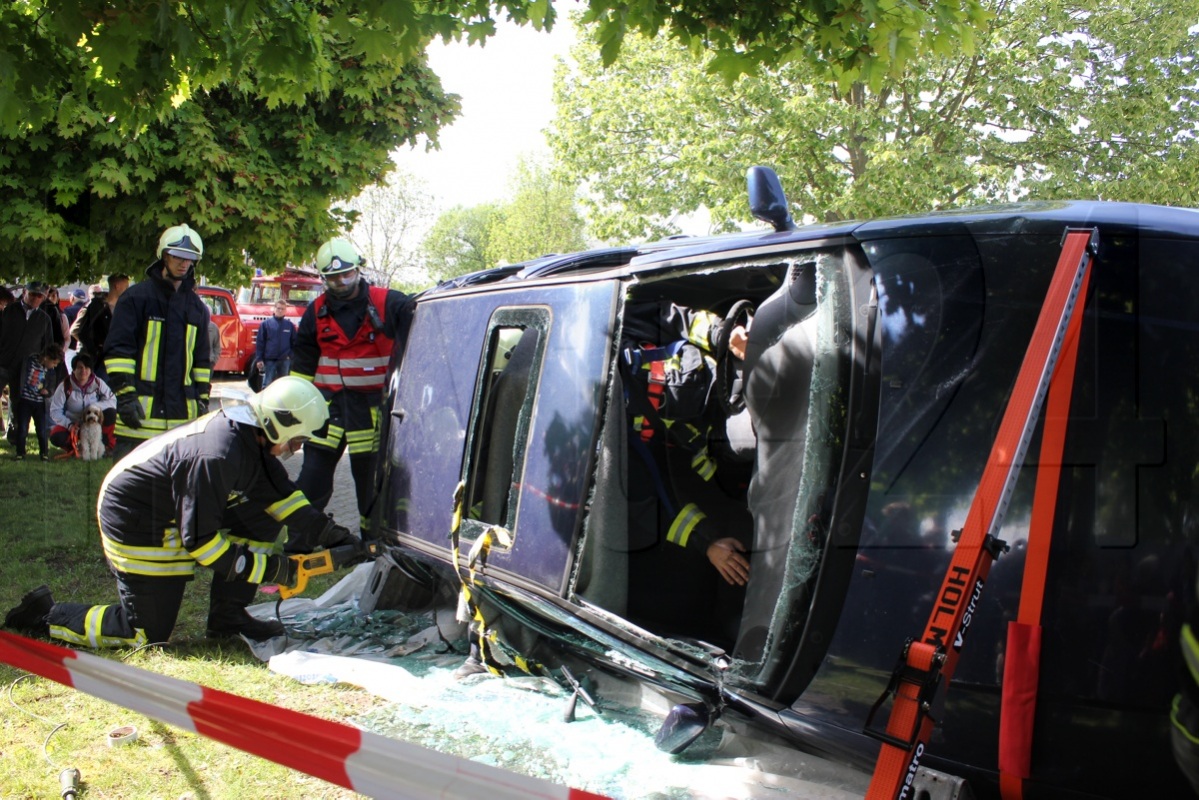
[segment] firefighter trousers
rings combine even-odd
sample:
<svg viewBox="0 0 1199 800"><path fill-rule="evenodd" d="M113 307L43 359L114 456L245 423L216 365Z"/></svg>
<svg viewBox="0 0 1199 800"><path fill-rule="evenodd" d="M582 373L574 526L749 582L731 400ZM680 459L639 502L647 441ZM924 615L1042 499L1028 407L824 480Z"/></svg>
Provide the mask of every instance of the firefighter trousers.
<svg viewBox="0 0 1199 800"><path fill-rule="evenodd" d="M151 643L164 643L168 641L178 616L185 587L192 577L152 577L116 572L119 604L95 605L80 603L56 603L51 609L48 619L51 637L75 646L98 648L136 647Z"/></svg>

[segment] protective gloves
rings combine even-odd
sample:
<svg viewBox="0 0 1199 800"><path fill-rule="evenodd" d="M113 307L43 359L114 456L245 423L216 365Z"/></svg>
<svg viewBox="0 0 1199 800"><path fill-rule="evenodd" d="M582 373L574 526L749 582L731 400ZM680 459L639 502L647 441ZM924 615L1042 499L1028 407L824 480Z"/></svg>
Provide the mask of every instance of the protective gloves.
<svg viewBox="0 0 1199 800"><path fill-rule="evenodd" d="M128 393L118 398L117 409L118 416L127 427L137 429L141 427L141 422L146 416L136 393Z"/></svg>
<svg viewBox="0 0 1199 800"><path fill-rule="evenodd" d="M197 400L198 416L202 416L209 412L209 400L205 398L198 398Z"/></svg>
<svg viewBox="0 0 1199 800"><path fill-rule="evenodd" d="M271 555L267 557L263 583L275 583L282 586L293 587L297 584L298 574L298 561L284 555Z"/></svg>
<svg viewBox="0 0 1199 800"><path fill-rule="evenodd" d="M348 528L337 523L331 516L325 527L318 536L316 544L327 549L347 544L360 545L362 540L353 534Z"/></svg>

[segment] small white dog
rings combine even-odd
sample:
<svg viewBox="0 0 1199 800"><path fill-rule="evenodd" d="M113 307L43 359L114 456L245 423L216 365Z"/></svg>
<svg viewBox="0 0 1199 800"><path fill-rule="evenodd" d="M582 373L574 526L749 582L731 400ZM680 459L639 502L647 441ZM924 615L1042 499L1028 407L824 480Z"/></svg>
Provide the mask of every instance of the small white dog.
<svg viewBox="0 0 1199 800"><path fill-rule="evenodd" d="M95 461L103 458L105 449L103 440L102 429L103 412L99 406L90 405L85 410L82 418L79 423L78 442L78 457L85 461Z"/></svg>

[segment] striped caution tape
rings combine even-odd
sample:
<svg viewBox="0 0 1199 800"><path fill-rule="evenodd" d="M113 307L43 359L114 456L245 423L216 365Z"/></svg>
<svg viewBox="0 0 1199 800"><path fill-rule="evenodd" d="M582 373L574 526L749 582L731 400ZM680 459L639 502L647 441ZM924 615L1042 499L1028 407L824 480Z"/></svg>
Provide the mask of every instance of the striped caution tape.
<svg viewBox="0 0 1199 800"><path fill-rule="evenodd" d="M363 731L356 728L154 673L126 664L0 631L0 662L55 681L178 727L213 739L367 796L393 798L491 798L572 800L601 799L602 795L565 787Z"/></svg>

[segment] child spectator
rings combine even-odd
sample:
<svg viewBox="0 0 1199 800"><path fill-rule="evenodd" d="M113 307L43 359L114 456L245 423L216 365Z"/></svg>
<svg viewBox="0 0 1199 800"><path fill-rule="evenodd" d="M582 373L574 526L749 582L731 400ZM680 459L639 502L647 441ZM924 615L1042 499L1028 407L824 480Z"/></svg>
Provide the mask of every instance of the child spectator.
<svg viewBox="0 0 1199 800"><path fill-rule="evenodd" d="M56 388L49 404L49 416L52 427L49 435L51 443L64 450L74 451L71 429L81 421L87 408L94 405L100 407L103 415L102 428L106 449L111 451L115 446L116 398L106 383L93 372L93 360L87 353L80 353L75 357L69 378Z"/></svg>
<svg viewBox="0 0 1199 800"><path fill-rule="evenodd" d="M30 355L26 360L20 383L20 394L16 405L15 460L24 460L29 423L32 419L38 437L41 459L49 461L49 447L47 417L47 401L56 388L56 371L63 358L62 346L50 343L41 353Z"/></svg>

